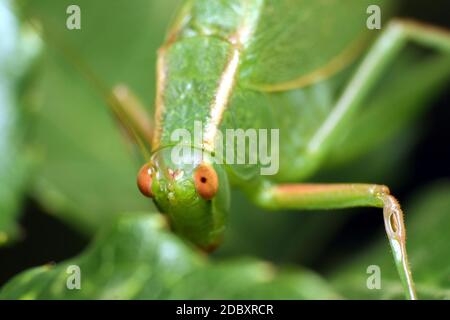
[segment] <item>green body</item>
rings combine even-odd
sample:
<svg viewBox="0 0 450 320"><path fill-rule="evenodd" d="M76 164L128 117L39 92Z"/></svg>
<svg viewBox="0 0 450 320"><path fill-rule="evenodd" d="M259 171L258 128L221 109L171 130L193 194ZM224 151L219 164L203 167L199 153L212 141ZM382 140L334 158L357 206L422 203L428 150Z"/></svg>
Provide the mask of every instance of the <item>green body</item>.
<svg viewBox="0 0 450 320"><path fill-rule="evenodd" d="M182 28L176 31L176 40L167 47L167 84L164 90L163 130L160 145L171 145L170 135L176 128L185 128L193 133L194 121L202 121L204 129L209 124L211 104L220 82L220 78L233 52L233 45L229 40L245 21L252 26L252 34L241 49L240 64L234 89L221 123L220 128L225 135L225 129L272 128L280 129L280 169L278 174L268 178L280 181L298 181L311 175L312 171L320 165L307 149L308 140L314 131L327 115L327 110L313 110L328 105L326 99L334 100L337 94L327 82L328 92L319 91L324 87L323 82L335 75L337 70L325 73L322 81L313 80L296 90L285 90L272 93L265 90L265 86L278 84L309 75L325 67L338 56L353 50L355 54L337 69L343 69L356 59L358 54L363 52L362 47L376 31L371 34L365 25L368 16L365 9L372 4L383 5L383 13L387 11L386 1L351 0L340 6L339 0L308 3L296 0L276 0L272 1L252 0L212 1L199 0L187 2L174 23ZM250 178L259 177L259 169L248 165L237 165L226 168L239 186L244 186ZM338 85L345 77L336 77L333 81ZM303 102L300 106L295 96L303 96ZM323 99L321 106L317 99Z"/></svg>
<svg viewBox="0 0 450 320"><path fill-rule="evenodd" d="M160 118L159 134L155 145L158 150L172 146L171 134L175 129L183 128L194 134L194 121L201 121L203 129L211 125L211 107L223 75L235 49L239 50L239 65L234 77L234 85L222 116L219 128L225 136L225 129L280 129L279 170L276 175L260 176L260 164L227 164L223 166L230 182L246 191L250 196L257 195L256 191L271 182L297 182L308 177L319 167L321 154L308 149L308 142L329 112L330 101L336 98L338 86L345 78L340 71L354 62L371 36L365 25L367 18L366 8L371 4L383 5L384 1L370 1L352 0L341 6L338 0L307 2L292 0L273 1L251 0L216 1L199 0L187 1L176 18L164 47L164 85L161 89L163 106ZM220 181L219 194L227 194L208 203L192 195L189 201L176 201L171 206L167 199L167 181L154 185L156 205L164 212L168 213L175 230L201 247L216 246L222 235L228 207L222 200L228 200L228 181ZM177 198L186 199L186 195L194 192L190 175L184 174L183 180L175 185L189 185L178 190ZM234 37L246 27L248 34L243 42L236 44ZM288 90L289 84L296 79L303 79L298 89ZM176 170L176 166L168 166L169 151L165 154L166 161L162 170L169 168ZM287 90L280 90L276 86L287 84ZM194 148L205 149L202 144ZM192 173L194 166L186 171ZM221 210L213 209L220 205Z"/></svg>

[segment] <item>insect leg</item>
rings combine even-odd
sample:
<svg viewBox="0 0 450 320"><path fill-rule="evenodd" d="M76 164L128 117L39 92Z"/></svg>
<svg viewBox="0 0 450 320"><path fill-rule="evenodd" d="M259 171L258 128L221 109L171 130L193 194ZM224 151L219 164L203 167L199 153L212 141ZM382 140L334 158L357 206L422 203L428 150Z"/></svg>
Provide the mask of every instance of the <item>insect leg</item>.
<svg viewBox="0 0 450 320"><path fill-rule="evenodd" d="M395 20L388 25L379 38L374 44L351 79L332 111L322 125L317 131L309 143L308 148L310 153L321 153L328 149L335 139L334 139L347 125L356 109L360 107L387 67L405 46L410 41L438 50L446 55L450 55L450 34L447 30L441 29L416 22L401 20Z"/></svg>
<svg viewBox="0 0 450 320"><path fill-rule="evenodd" d="M259 205L265 208L274 210L281 209L330 209L360 207L376 207L383 208L383 214L386 232L393 254L395 263L406 293L406 297L413 300L417 299L415 288L407 256L406 245L406 237L405 228L402 211L398 202L390 193L389 189L385 186L372 184L286 184L284 185L275 185L263 188L254 199Z"/></svg>
<svg viewBox="0 0 450 320"><path fill-rule="evenodd" d="M120 118L120 122L129 122L129 125L133 127L137 135L150 147L153 136L153 122L148 112L136 95L130 90L130 88L123 84L121 84L114 86L112 93L117 103L119 109L120 107L120 115L127 120Z"/></svg>

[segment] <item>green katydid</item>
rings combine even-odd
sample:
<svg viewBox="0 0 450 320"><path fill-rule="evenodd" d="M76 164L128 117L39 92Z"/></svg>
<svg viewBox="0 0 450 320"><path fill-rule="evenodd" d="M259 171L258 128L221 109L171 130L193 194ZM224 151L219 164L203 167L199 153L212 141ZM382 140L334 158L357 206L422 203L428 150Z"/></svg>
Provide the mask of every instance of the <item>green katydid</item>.
<svg viewBox="0 0 450 320"><path fill-rule="evenodd" d="M147 142L152 147L149 159L138 174L138 184L141 191L152 198L159 209L168 216L174 231L204 250L214 249L222 240L229 208L229 190L231 184L245 192L256 205L269 209L328 209L367 206L382 208L386 230L400 277L408 298L415 299L416 295L406 251L403 215L399 205L386 186L371 184L299 184L320 169L322 162L358 109L364 108L365 99L375 86L383 73L407 42L412 41L438 50L448 55L450 51L450 34L446 31L413 22L397 20L385 26L376 40L370 45L371 31L366 28L367 8L374 3L382 8L383 14L389 12L392 1L349 0L342 4L339 0L318 1L306 3L298 0L188 0L183 4L159 52L157 78L156 114L153 121L146 119L128 91L122 87L118 88L109 103L125 126L143 147ZM215 136L229 128L275 128L280 130L280 170L275 176L261 176L259 172L260 164L250 165L218 164L215 159L217 153ZM278 96L282 93L317 86L353 65L354 74L341 79L344 87L332 110L312 137L302 142L301 129L308 125L303 118L295 118L294 109L307 106L282 105ZM173 162L171 157L174 146L171 137L172 132L181 127L193 134L195 121L201 122L206 131L202 144L188 147L201 152L202 157L183 164ZM300 141L293 144L285 142L293 137ZM154 123L153 133L149 129L149 123ZM356 63L358 57L363 57L360 63Z"/></svg>
<svg viewBox="0 0 450 320"><path fill-rule="evenodd" d="M320 161L355 110L359 108L383 71L407 41L411 40L450 53L450 33L412 22L398 21L390 23L372 46L352 77L326 120L304 149L281 148L280 159L291 166L281 166L278 176L259 176L251 165L239 170L233 165L218 165L214 160L216 152L214 139L219 129L252 127L279 128L283 138L283 131L298 132L303 120L298 118L297 126L283 127L283 121L266 109L277 108L282 113L281 117L290 117L289 110L282 105L271 106L266 97L274 92L291 90L313 85L329 77L352 61L357 55L365 23L365 9L374 2L383 8L384 1L349 1L344 4L337 1L320 1L306 5L300 1L282 1L240 0L218 1L194 0L185 3L159 52L157 77L158 81L154 137L152 143L152 157L139 173L138 182L141 191L152 198L161 211L167 213L175 231L204 249L215 248L222 239L229 203L229 180L242 189L257 205L271 209L327 209L362 206L383 207L385 225L395 262L408 298L417 299L406 251L403 215L399 205L386 186L370 184L292 184L306 177L319 168ZM199 120L207 128L201 144L190 146L207 152L200 158L184 164L175 164L171 159L170 133L180 125L180 113L184 114L183 127L192 132L194 120ZM312 35L320 19L327 19L329 26ZM322 46L324 50L311 56L307 53L307 46ZM249 108L253 112L251 122L243 115ZM234 117L227 116L233 111Z"/></svg>

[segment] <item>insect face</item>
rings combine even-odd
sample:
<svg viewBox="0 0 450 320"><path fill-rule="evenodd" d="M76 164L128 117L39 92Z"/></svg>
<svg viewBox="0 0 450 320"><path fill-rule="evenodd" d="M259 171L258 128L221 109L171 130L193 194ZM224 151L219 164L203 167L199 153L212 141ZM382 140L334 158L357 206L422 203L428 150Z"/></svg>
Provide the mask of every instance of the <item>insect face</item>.
<svg viewBox="0 0 450 320"><path fill-rule="evenodd" d="M184 158L182 162L172 162L172 148L168 147L157 151L152 157L149 163L144 165L141 169L138 176L138 187L144 195L152 198L160 211L167 214L173 229L196 244L203 248L209 248L219 243L222 237L229 205L229 188L226 175L222 167L211 164L210 159L206 159L200 154L192 151L192 157Z"/></svg>

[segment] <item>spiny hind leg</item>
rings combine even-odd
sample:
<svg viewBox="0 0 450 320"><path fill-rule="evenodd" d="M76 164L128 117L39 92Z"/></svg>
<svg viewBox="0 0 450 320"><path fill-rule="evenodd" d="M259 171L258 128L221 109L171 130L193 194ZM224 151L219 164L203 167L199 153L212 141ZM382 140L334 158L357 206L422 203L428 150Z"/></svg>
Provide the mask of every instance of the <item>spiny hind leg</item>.
<svg viewBox="0 0 450 320"><path fill-rule="evenodd" d="M283 184L279 185L264 186L253 198L256 203L261 206L268 209L330 209L360 207L376 207L383 208L383 214L386 232L393 254L395 263L406 293L406 297L413 300L417 298L410 268L408 261L406 249L406 234L402 211L398 202L390 193L389 189L385 186L372 184Z"/></svg>

